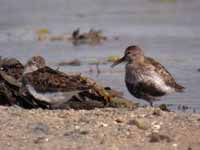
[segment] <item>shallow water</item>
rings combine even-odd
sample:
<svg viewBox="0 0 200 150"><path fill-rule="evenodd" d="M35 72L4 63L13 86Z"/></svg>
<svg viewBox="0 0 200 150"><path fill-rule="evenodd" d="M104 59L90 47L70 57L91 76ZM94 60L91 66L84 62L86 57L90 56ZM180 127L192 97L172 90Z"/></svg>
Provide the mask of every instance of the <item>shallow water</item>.
<svg viewBox="0 0 200 150"><path fill-rule="evenodd" d="M164 103L178 105L186 105L198 109L200 108L200 73L196 71L200 66L200 20L199 16L200 12L200 1L196 0L180 0L174 3L166 2L160 2L160 0L87 0L81 1L67 0L69 1L61 0L26 0L14 1L0 0L0 55L8 57L16 57L24 62L33 55L40 55L44 56L52 67L56 67L55 63L65 60L70 60L76 58L86 63L79 67L74 67L68 66L59 68L65 71L82 72L83 74L94 78L104 84L124 92L125 97L135 100L128 92L124 84L124 65L121 65L111 70L110 64L100 66L102 73L98 75L95 73L87 73L88 70L95 69L95 66L89 66L87 62L93 60L101 60L111 55L123 55L123 51L129 44L137 44L144 48L145 54L155 58L161 62L174 75L178 82L186 87L185 93L170 95L162 98L162 101L156 102L156 104ZM91 27L103 30L103 32L109 39L102 44L95 46L86 45L74 46L70 43L64 42L37 42L34 32L35 30L43 27L47 28L54 34L60 34L72 32L75 28L79 27L84 31L88 31ZM119 37L119 40L113 40L115 36ZM143 104L146 103L141 100L137 101Z"/></svg>

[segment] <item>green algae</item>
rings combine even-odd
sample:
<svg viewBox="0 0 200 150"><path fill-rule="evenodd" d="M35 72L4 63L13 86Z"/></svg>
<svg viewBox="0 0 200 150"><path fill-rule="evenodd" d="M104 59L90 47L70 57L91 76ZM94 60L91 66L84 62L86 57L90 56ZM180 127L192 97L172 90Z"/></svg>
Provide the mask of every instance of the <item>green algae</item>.
<svg viewBox="0 0 200 150"><path fill-rule="evenodd" d="M134 109L138 107L138 104L124 98L113 97L115 98L111 98L110 101L109 103L108 101L108 105L111 107L124 108Z"/></svg>

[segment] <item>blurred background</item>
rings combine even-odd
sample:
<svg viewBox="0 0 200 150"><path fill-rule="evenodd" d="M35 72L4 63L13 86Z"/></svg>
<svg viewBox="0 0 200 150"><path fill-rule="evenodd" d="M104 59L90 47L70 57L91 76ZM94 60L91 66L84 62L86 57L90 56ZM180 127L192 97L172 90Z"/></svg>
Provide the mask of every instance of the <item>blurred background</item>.
<svg viewBox="0 0 200 150"><path fill-rule="evenodd" d="M112 69L110 67L112 59L119 57L123 54L125 48L130 45L136 44L143 48L146 55L154 58L161 62L175 77L179 83L186 87L186 93L176 94L161 98L163 99L156 104L162 103L176 105L186 105L192 108L199 109L200 105L200 72L197 71L200 66L200 0L14 0L10 1L6 0L0 0L0 56L7 57L15 57L19 59L24 63L33 55L40 55L44 56L50 66L66 72L80 72L84 75L91 77L103 84L123 92L126 98L145 104L143 100L138 100L130 95L125 86L124 81L124 64ZM74 44L70 38L72 34L78 27L81 33L85 33L92 29L95 30L101 30L101 33L106 39L96 44L89 44L85 42L78 44ZM76 65L58 65L62 62L72 61L77 60L82 63Z"/></svg>

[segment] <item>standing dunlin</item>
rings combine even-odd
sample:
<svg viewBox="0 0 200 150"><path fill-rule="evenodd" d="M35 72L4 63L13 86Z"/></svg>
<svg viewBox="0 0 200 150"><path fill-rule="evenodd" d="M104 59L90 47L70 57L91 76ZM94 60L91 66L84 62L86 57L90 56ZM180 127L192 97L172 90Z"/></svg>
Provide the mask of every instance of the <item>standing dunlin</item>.
<svg viewBox="0 0 200 150"><path fill-rule="evenodd" d="M151 106L153 106L153 101L158 100L162 96L175 92L183 92L184 88L184 87L176 83L175 79L173 77L160 63L149 57L145 57L143 52L142 49L137 46L133 45L126 48L124 56L113 64L112 67L124 61L126 61L127 62L126 67L125 82L128 89L130 93L136 97L136 98L143 99L150 103Z"/></svg>

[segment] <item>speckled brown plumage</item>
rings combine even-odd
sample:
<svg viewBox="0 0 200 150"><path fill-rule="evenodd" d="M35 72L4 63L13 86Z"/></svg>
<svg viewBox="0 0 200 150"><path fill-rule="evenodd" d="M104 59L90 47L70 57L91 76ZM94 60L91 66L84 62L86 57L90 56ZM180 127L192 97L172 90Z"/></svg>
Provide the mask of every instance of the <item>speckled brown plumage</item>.
<svg viewBox="0 0 200 150"><path fill-rule="evenodd" d="M172 75L167 71L167 69L154 59L149 57L145 57L145 59L144 59L146 64L148 65L148 64L154 67L155 72L157 72L161 77L162 75L162 77L166 84L172 87L174 87L177 92L182 92L184 89L184 87L176 83L176 81Z"/></svg>
<svg viewBox="0 0 200 150"><path fill-rule="evenodd" d="M41 92L52 92L59 91L61 92L66 91L81 90L88 89L88 85L86 85L86 82L82 81L80 75L76 75L68 76L68 75L52 69L46 66L46 67L41 68L31 73L27 73L23 78L23 82L30 84L38 91Z"/></svg>

